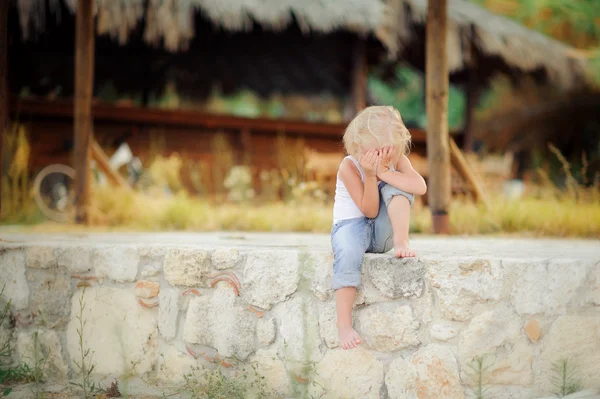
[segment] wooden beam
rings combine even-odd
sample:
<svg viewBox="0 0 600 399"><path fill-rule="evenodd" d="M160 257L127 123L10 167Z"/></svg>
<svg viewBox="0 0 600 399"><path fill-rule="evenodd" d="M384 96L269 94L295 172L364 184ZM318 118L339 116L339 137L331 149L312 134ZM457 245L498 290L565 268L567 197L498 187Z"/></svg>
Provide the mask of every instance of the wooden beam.
<svg viewBox="0 0 600 399"><path fill-rule="evenodd" d="M108 157L100 145L95 141L97 140L92 140L92 157L96 162L99 168L107 177L111 184L120 187L127 188L131 188L131 187L125 178L123 178L120 174L111 167L110 162Z"/></svg>
<svg viewBox="0 0 600 399"><path fill-rule="evenodd" d="M447 34L447 0L428 0L426 35L426 101L427 123L427 152L429 171L429 194L428 198L433 220L432 224L434 233L439 234L447 234L450 230L449 216L448 212L451 198L451 178L448 124L448 101L449 81L446 40Z"/></svg>
<svg viewBox="0 0 600 399"><path fill-rule="evenodd" d="M354 55L352 78L352 96L354 112L357 114L366 107L367 89L367 74L368 68L366 54L366 48L365 39L359 38L356 43Z"/></svg>
<svg viewBox="0 0 600 399"><path fill-rule="evenodd" d="M468 185L469 184L472 190L475 200L483 203L486 208L489 208L489 203L482 185L465 158L463 154L454 140L450 139L451 162L453 167Z"/></svg>
<svg viewBox="0 0 600 399"><path fill-rule="evenodd" d="M234 130L248 129L252 133L269 133L276 135L283 131L290 135L316 136L326 138L340 139L348 123L329 123L282 119L250 118L211 114L197 111L179 110L148 109L137 107L128 107L103 104L95 104L92 109L93 119L96 123L110 123L123 124L127 123L143 125L158 125L171 127ZM73 118L73 105L71 101L59 100L50 101L44 100L24 99L12 102L12 111L30 119L46 119L53 118L62 119ZM426 137L425 131L421 128L409 127L413 143L425 143Z"/></svg>
<svg viewBox="0 0 600 399"><path fill-rule="evenodd" d="M3 176L4 176L3 164L4 142L6 133L8 129L9 117L9 109L8 64L8 19L9 1L0 1L0 221L3 216L2 193Z"/></svg>
<svg viewBox="0 0 600 399"><path fill-rule="evenodd" d="M88 223L88 215L91 193L90 185L91 181L90 165L92 136L92 119L91 110L93 90L94 66L94 33L93 0L79 0L76 14L75 69L74 134L75 147L74 152L74 164L76 172L75 186L76 192L76 223Z"/></svg>

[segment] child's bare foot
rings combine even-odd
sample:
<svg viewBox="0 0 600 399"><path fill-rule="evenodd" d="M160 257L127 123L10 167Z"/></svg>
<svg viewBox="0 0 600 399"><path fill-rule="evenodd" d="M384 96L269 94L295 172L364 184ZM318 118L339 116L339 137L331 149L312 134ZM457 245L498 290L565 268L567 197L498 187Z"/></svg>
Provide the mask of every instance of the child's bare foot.
<svg viewBox="0 0 600 399"><path fill-rule="evenodd" d="M357 332L350 326L346 327L338 327L338 333L342 348L345 350L354 348L361 343L361 339Z"/></svg>
<svg viewBox="0 0 600 399"><path fill-rule="evenodd" d="M402 242L394 245L395 255L398 258L415 257L416 255L415 251L412 250L409 246L409 245L408 241L404 241Z"/></svg>

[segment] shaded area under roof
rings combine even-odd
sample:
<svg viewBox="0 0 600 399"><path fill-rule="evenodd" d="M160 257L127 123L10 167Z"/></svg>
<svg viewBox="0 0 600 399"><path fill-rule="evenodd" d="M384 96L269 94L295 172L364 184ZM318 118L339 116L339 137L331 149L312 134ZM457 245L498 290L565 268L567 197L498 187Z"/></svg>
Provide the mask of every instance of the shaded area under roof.
<svg viewBox="0 0 600 399"><path fill-rule="evenodd" d="M293 29L306 37L321 40L330 33L345 32L373 38L385 49L384 54L393 62L404 60L421 69L424 65L424 26L426 18L427 0L343 0L333 1L311 0L181 0L177 1L155 0L97 0L97 29L99 34L107 34L123 43L142 38L147 43L161 46L170 51L192 49L196 42L204 40L205 27L198 23L198 15L220 33L253 32L259 28L264 32L287 32ZM483 82L499 71L517 78L523 74L530 74L564 89L575 89L585 84L585 61L569 56L570 47L501 16L495 15L466 0L449 0L448 65L455 82L464 81L468 71L474 71ZM24 38L33 37L47 29L49 19L68 19L65 14L74 13L76 0L13 0L18 6L18 18ZM292 52L297 43L291 40L289 47Z"/></svg>

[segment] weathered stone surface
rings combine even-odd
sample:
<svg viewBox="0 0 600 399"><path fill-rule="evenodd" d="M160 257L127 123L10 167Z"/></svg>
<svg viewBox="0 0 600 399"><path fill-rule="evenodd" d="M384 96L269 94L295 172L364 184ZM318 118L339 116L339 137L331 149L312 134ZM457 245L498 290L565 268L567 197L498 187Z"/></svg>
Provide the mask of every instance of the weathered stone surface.
<svg viewBox="0 0 600 399"><path fill-rule="evenodd" d="M434 339L440 341L447 342L454 338L458 334L459 328L458 326L447 322L440 322L442 323L437 323L431 326L430 331L430 336Z"/></svg>
<svg viewBox="0 0 600 399"><path fill-rule="evenodd" d="M397 358L390 364L389 369L385 376L385 382L390 399L417 399L417 386L418 374L416 369L409 359Z"/></svg>
<svg viewBox="0 0 600 399"><path fill-rule="evenodd" d="M159 268L155 266L148 265L144 267L143 268L140 274L142 278L146 278L156 276L160 274L160 270Z"/></svg>
<svg viewBox="0 0 600 399"><path fill-rule="evenodd" d="M527 387L517 386L486 386L484 395L485 399L530 399L534 397L534 393L532 389Z"/></svg>
<svg viewBox="0 0 600 399"><path fill-rule="evenodd" d="M317 308L315 301L309 297L295 296L272 311L279 322L280 350L281 355L286 361L305 364L319 361L322 356L319 346L321 342L319 336Z"/></svg>
<svg viewBox="0 0 600 399"><path fill-rule="evenodd" d="M334 348L340 346L340 342L336 325L337 316L335 303L336 302L332 301L327 303L320 306L319 317L319 330L320 334L326 345L330 348Z"/></svg>
<svg viewBox="0 0 600 399"><path fill-rule="evenodd" d="M189 343L205 345L216 349L222 357L230 357L235 356L243 360L255 350L255 336L257 325L257 316L250 312L237 300L234 292L230 287L224 284L220 284L215 287L212 296L201 296L192 298L189 304L183 332L183 340Z"/></svg>
<svg viewBox="0 0 600 399"><path fill-rule="evenodd" d="M160 284L157 282L145 280L139 280L136 284L134 291L135 291L136 296L147 299L157 297L160 291Z"/></svg>
<svg viewBox="0 0 600 399"><path fill-rule="evenodd" d="M428 269L429 280L439 300L439 306L445 317L452 320L464 321L470 319L473 315L473 307L477 304L482 303L495 302L500 299L502 290L504 273L500 261L494 260L465 260L447 259L449 260L430 261Z"/></svg>
<svg viewBox="0 0 600 399"><path fill-rule="evenodd" d="M31 268L45 269L48 268L54 268L58 266L57 262L57 258L55 252L55 248L52 247L40 246L27 247L25 252L26 260L26 267Z"/></svg>
<svg viewBox="0 0 600 399"><path fill-rule="evenodd" d="M489 366L483 376L485 384L530 385L533 381L533 372L532 368L533 356L533 348L528 342L523 332L521 319L507 306L485 312L474 317L467 328L461 334L459 344L459 355L464 381L469 380L467 373L468 367L477 357L484 357L485 366Z"/></svg>
<svg viewBox="0 0 600 399"><path fill-rule="evenodd" d="M0 291L4 286L4 297L11 302L11 306L18 310L24 309L28 306L29 290L25 274L25 256L23 250L4 249L0 249L0 264L2 267L2 273L0 273Z"/></svg>
<svg viewBox="0 0 600 399"><path fill-rule="evenodd" d="M244 257L240 253L238 249L232 248L226 249L217 249L213 252L212 257L212 263L213 267L219 270L222 270L230 268L234 268L240 265Z"/></svg>
<svg viewBox="0 0 600 399"><path fill-rule="evenodd" d="M86 288L83 298L83 320L88 323L84 326L83 334L84 350L89 349L95 366L94 373L103 376L119 376L130 369L131 362L136 363L136 370L140 373L145 373L151 370L156 363L158 356L158 345L156 311L152 309L145 309L137 304L135 295L131 289L119 289L103 287L97 288ZM80 327L79 321L81 292L76 292L72 299L71 312L71 318L67 331L67 348L72 362L81 358L81 354L77 332Z"/></svg>
<svg viewBox="0 0 600 399"><path fill-rule="evenodd" d="M317 364L314 379L317 384L309 384L309 394L313 397L331 397L349 399L379 399L383 380L383 365L367 350L360 346L352 350L337 349L328 351L321 362ZM325 396L321 396L325 392Z"/></svg>
<svg viewBox="0 0 600 399"><path fill-rule="evenodd" d="M158 271L162 270L167 249L161 245L159 246L154 246L142 245L138 247L138 251L140 258L140 265L144 268L148 270L153 269Z"/></svg>
<svg viewBox="0 0 600 399"><path fill-rule="evenodd" d="M71 287L71 279L70 274L67 269L40 270L32 269L27 270L27 279L29 280L30 296L29 306L32 313L36 314L36 324L50 328L65 327L69 321L70 311L70 304L73 291Z"/></svg>
<svg viewBox="0 0 600 399"><path fill-rule="evenodd" d="M536 319L530 319L524 326L524 330L529 340L533 343L537 342L541 336L542 332L539 323Z"/></svg>
<svg viewBox="0 0 600 399"><path fill-rule="evenodd" d="M190 248L170 248L166 254L163 266L165 277L170 284L178 286L185 286L190 287L202 285L210 274L211 266L211 253L207 251Z"/></svg>
<svg viewBox="0 0 600 399"><path fill-rule="evenodd" d="M412 309L407 305L399 305L395 303L382 303L371 305L359 311L357 316L358 326L358 332L362 337L366 346L371 349L382 352L390 352L409 347L419 345L418 334L419 323L414 317Z"/></svg>
<svg viewBox="0 0 600 399"><path fill-rule="evenodd" d="M365 258L363 266L367 271L369 277L374 286L378 288L381 292L389 298L395 299L403 297L420 297L424 291L425 287L424 278L426 271L425 264L416 258L412 259L399 259L389 255L384 254L382 255L373 255Z"/></svg>
<svg viewBox="0 0 600 399"><path fill-rule="evenodd" d="M159 309L158 326L160 334L165 340L169 341L177 336L179 309L179 303L180 295L178 291L173 289L162 289L159 294Z"/></svg>
<svg viewBox="0 0 600 399"><path fill-rule="evenodd" d="M375 286L371 281L366 270L364 268L361 277L361 284L358 288L355 304L370 304L382 302L387 302L391 299L388 297L378 289Z"/></svg>
<svg viewBox="0 0 600 399"><path fill-rule="evenodd" d="M600 316L596 311L587 314L562 316L556 319L540 343L542 352L536 358L534 365L536 394L540 396L550 394L552 387L551 378L556 375L552 370L553 365L565 358L571 359L571 370L577 372L576 376L584 388L593 388L600 387L600 336Z"/></svg>
<svg viewBox="0 0 600 399"><path fill-rule="evenodd" d="M244 268L241 296L248 303L264 309L270 309L271 306L284 300L296 291L300 280L299 271L298 253L295 251L254 251L248 254Z"/></svg>
<svg viewBox="0 0 600 399"><path fill-rule="evenodd" d="M61 248L57 248L55 252L57 256L57 266L60 268L66 268L72 273L86 273L92 270L93 249L89 247L65 247Z"/></svg>
<svg viewBox="0 0 600 399"><path fill-rule="evenodd" d="M596 399L600 398L600 389L596 388L586 389L576 392L572 394L560 397L563 399ZM542 398L537 399L555 399L559 398L555 395L551 395L553 396L549 396Z"/></svg>
<svg viewBox="0 0 600 399"><path fill-rule="evenodd" d="M19 332L17 339L17 350L19 361L28 364L32 369L37 364L42 365L42 370L46 378L53 380L61 380L66 378L68 373L68 368L63 358L62 352L62 348L58 334L54 331L48 330L37 329L33 331Z"/></svg>
<svg viewBox="0 0 600 399"><path fill-rule="evenodd" d="M596 306L600 306L600 262L594 265L591 270L590 275L588 279L588 288L585 294L585 299L587 303Z"/></svg>
<svg viewBox="0 0 600 399"><path fill-rule="evenodd" d="M320 252L312 252L303 256L301 254L301 263L300 268L303 280L307 281L307 287L320 301L327 301L333 296L334 291L331 287L331 281L333 273L333 255L328 252L326 253L318 251Z"/></svg>
<svg viewBox="0 0 600 399"><path fill-rule="evenodd" d="M515 284L512 293L512 299L517 313L530 315L539 314L549 315L564 314L567 306L572 297L578 292L587 274L587 268L584 262L579 261L553 260L547 263L534 263L521 265L521 273L518 279L518 284Z"/></svg>
<svg viewBox="0 0 600 399"><path fill-rule="evenodd" d="M398 358L391 363L385 381L390 399L418 398L419 399L438 398L459 399L464 398L464 391L459 377L457 363L452 353L447 347L437 344L431 344L420 349L408 359Z"/></svg>
<svg viewBox="0 0 600 399"><path fill-rule="evenodd" d="M269 345L274 342L276 335L276 325L274 317L266 317L258 320L257 325L257 335L258 343L264 346Z"/></svg>
<svg viewBox="0 0 600 399"><path fill-rule="evenodd" d="M184 381L184 376L188 374L193 368L198 366L197 360L192 357L187 353L177 349L177 347L169 346L163 350L161 347L161 355L159 361L159 371L157 375L160 380L170 383L176 384Z"/></svg>
<svg viewBox="0 0 600 399"><path fill-rule="evenodd" d="M123 282L134 281L138 273L139 255L136 247L130 246L117 246L115 247L104 247L96 249L93 258L93 266L96 272L99 277L105 277L118 282Z"/></svg>
<svg viewBox="0 0 600 399"><path fill-rule="evenodd" d="M284 397L290 397L291 389L290 377L287 372L284 362L277 357L277 351L274 347L269 349L260 349L250 358L250 362L256 365L258 373L266 379L264 381L268 388L275 393Z"/></svg>

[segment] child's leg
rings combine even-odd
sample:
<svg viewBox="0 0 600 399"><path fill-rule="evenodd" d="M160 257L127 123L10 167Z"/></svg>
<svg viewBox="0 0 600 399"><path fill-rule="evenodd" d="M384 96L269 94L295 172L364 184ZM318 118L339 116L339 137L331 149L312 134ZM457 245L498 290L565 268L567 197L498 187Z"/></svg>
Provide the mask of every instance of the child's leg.
<svg viewBox="0 0 600 399"><path fill-rule="evenodd" d="M415 257L415 252L410 249L409 242L410 207L410 203L408 199L400 194L392 198L388 206L388 212L392 226L394 247L396 257Z"/></svg>
<svg viewBox="0 0 600 399"><path fill-rule="evenodd" d="M337 325L339 338L343 349L353 348L361 342L360 338L352 326L352 311L356 290L360 283L361 265L368 241L368 227L364 217L343 222L332 229L332 245L334 253L334 272L332 284L336 292Z"/></svg>
<svg viewBox="0 0 600 399"><path fill-rule="evenodd" d="M387 205L387 212L393 233L393 243L396 257L415 257L415 252L410 249L409 242L410 209L414 196L390 185L386 185L381 189L382 199Z"/></svg>

